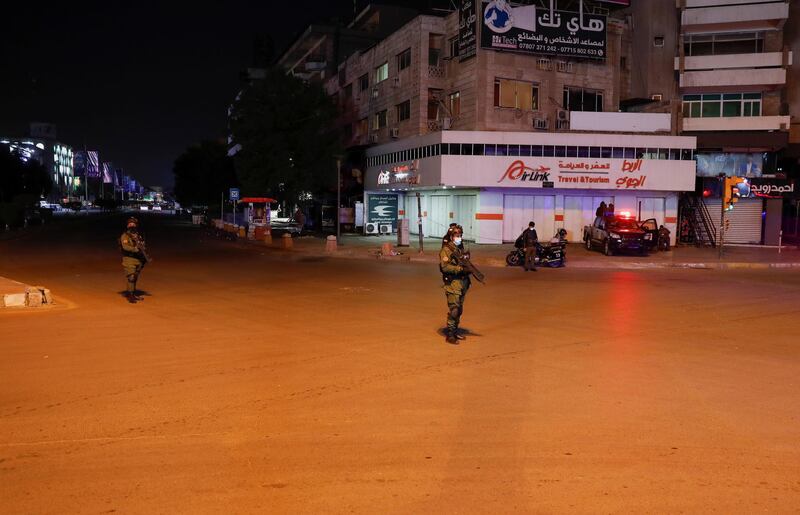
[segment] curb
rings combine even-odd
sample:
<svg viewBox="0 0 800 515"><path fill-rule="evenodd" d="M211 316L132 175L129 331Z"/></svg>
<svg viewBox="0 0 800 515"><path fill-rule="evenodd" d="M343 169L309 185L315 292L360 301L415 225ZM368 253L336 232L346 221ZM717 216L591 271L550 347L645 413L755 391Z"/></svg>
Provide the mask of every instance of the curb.
<svg viewBox="0 0 800 515"><path fill-rule="evenodd" d="M0 293L0 308L27 308L40 307L54 304L54 299L49 289L41 286L36 286L32 287L16 281L7 280L20 288L16 291L11 293Z"/></svg>

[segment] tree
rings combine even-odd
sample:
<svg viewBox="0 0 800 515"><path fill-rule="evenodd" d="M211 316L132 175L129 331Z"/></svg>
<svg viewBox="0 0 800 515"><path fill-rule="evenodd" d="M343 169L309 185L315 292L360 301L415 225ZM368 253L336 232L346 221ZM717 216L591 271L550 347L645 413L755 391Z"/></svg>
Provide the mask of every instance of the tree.
<svg viewBox="0 0 800 515"><path fill-rule="evenodd" d="M32 199L34 203L40 198L49 194L53 185L52 180L44 165L32 159L24 163L18 155L7 152L4 148L0 148L0 202L11 202L18 198ZM25 203L31 203L30 199Z"/></svg>
<svg viewBox="0 0 800 515"><path fill-rule="evenodd" d="M336 174L333 156L341 152L340 136L335 127L336 107L319 85L306 83L277 68L270 68L264 79L256 81L246 88L234 104L231 120L233 143L241 146L234 159L236 171L245 193L249 195L269 195L281 200L296 201L302 191L315 193L335 187Z"/></svg>
<svg viewBox="0 0 800 515"><path fill-rule="evenodd" d="M238 186L232 160L227 154L227 148L223 143L212 141L204 141L199 144L188 148L174 163L173 172L175 179L175 195L180 203L187 206L196 205L215 205L220 199L220 195L231 187Z"/></svg>

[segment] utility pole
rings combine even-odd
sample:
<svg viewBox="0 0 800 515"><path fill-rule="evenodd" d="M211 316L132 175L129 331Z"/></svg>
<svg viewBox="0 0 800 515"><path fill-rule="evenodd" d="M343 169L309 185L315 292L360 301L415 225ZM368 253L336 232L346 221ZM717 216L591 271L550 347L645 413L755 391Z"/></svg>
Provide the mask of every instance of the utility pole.
<svg viewBox="0 0 800 515"><path fill-rule="evenodd" d="M336 156L337 176L337 194L336 217L336 236L337 246L340 242L340 219L341 197L341 164L342 156Z"/></svg>
<svg viewBox="0 0 800 515"><path fill-rule="evenodd" d="M418 208L418 225L419 247L419 252L421 255L424 251L422 221L422 216L423 214L421 208L421 200L420 193L416 191L416 196Z"/></svg>
<svg viewBox="0 0 800 515"><path fill-rule="evenodd" d="M721 187L720 189L721 193L720 197L721 199L721 216L719 237L718 254L718 259L722 260L725 228L725 219L726 197L725 188L726 184L724 175L720 177Z"/></svg>

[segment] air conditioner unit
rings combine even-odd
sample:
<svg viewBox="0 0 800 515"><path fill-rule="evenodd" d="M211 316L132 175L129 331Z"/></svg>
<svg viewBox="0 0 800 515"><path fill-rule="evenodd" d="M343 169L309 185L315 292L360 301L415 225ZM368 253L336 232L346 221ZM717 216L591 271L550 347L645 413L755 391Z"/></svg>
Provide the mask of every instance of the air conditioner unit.
<svg viewBox="0 0 800 515"><path fill-rule="evenodd" d="M654 101L662 101L663 99L663 95L661 94L652 94L650 98Z"/></svg>
<svg viewBox="0 0 800 515"><path fill-rule="evenodd" d="M573 71L573 63L564 61L557 61L557 71L559 72L572 73Z"/></svg>
<svg viewBox="0 0 800 515"><path fill-rule="evenodd" d="M379 234L379 227L377 223L373 222L367 222L364 227L365 234Z"/></svg>
<svg viewBox="0 0 800 515"><path fill-rule="evenodd" d="M395 139L399 137L399 128L395 127L391 128L390 129L390 136Z"/></svg>
<svg viewBox="0 0 800 515"><path fill-rule="evenodd" d="M546 130L548 127L548 120L545 118L535 118L533 122L533 125L535 129Z"/></svg>
<svg viewBox="0 0 800 515"><path fill-rule="evenodd" d="M443 117L441 123L443 131L444 130L449 130L451 127L452 123L452 119L449 117Z"/></svg>
<svg viewBox="0 0 800 515"><path fill-rule="evenodd" d="M570 112L567 110L563 109L559 109L558 111L557 109L557 120L562 121L569 121L570 117Z"/></svg>
<svg viewBox="0 0 800 515"><path fill-rule="evenodd" d="M377 99L379 95L379 90L376 86L372 91L372 98Z"/></svg>
<svg viewBox="0 0 800 515"><path fill-rule="evenodd" d="M537 60L537 68L543 70L551 70L552 68L552 62L547 58L541 58Z"/></svg>
<svg viewBox="0 0 800 515"><path fill-rule="evenodd" d="M384 235L393 233L392 232L392 225L390 224L380 224L379 226L379 230L380 234Z"/></svg>
<svg viewBox="0 0 800 515"><path fill-rule="evenodd" d="M372 143L377 143L378 139L378 135L373 133L369 135L369 142Z"/></svg>

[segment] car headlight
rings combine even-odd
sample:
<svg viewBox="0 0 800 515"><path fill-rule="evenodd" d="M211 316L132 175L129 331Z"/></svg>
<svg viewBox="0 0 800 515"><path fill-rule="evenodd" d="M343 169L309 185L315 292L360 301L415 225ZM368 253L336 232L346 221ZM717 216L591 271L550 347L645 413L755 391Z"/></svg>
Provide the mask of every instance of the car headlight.
<svg viewBox="0 0 800 515"><path fill-rule="evenodd" d="M651 240L652 238L652 234L648 233L649 234L645 234L644 237L645 240Z"/></svg>
<svg viewBox="0 0 800 515"><path fill-rule="evenodd" d="M621 235L617 233L610 233L609 236L614 239L621 239Z"/></svg>

